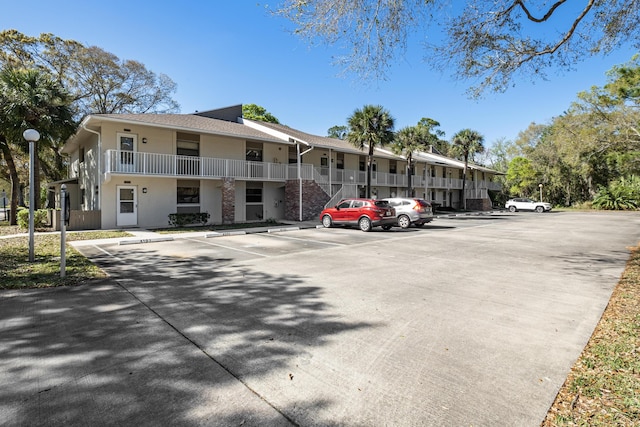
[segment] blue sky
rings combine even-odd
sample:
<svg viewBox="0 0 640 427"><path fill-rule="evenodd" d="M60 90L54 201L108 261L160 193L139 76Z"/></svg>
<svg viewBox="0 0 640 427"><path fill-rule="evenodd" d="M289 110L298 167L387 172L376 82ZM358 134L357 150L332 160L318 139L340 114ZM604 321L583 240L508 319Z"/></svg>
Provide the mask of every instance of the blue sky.
<svg viewBox="0 0 640 427"><path fill-rule="evenodd" d="M464 93L470 82L458 81L448 74L434 73L423 61L423 52L418 45L411 46L404 59L390 69L388 81L362 82L358 76L337 77L341 70L331 64L331 58L339 52L333 47L311 47L285 30L291 26L287 21L270 15L263 4L252 1L167 1L116 0L105 2L66 0L58 2L47 0L13 1L3 0L0 15L0 29L13 29L34 36L44 32L100 47L124 59L137 59L154 72L167 74L179 86L174 96L180 105L182 114L244 103L255 103L264 107L286 125L312 134L325 135L328 128L344 124L354 110L366 104L380 104L389 110L396 121L396 129L415 124L424 116L439 121L447 139L461 129L470 128L484 134L487 147L500 138L513 139L532 122L545 123L566 110L578 92L606 82L605 72L615 65L628 61L634 51L624 50L603 58L593 59L577 64L575 71L561 73L549 72L549 81L515 81L515 87L502 94L487 93L482 100L469 100Z"/></svg>

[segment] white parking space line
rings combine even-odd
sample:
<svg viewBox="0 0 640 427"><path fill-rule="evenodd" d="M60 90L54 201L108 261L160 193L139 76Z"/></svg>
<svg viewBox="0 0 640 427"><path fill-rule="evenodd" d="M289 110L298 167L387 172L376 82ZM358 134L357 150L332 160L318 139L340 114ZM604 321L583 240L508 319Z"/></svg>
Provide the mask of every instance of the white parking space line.
<svg viewBox="0 0 640 427"><path fill-rule="evenodd" d="M107 255L119 261L123 262L124 260L121 258L107 251L96 245L92 245L93 247Z"/></svg>
<svg viewBox="0 0 640 427"><path fill-rule="evenodd" d="M259 256L264 257L269 257L269 255L262 254L257 252L249 251L224 245L214 243L207 241L200 240L196 239L187 238L181 240L188 240L192 241L211 246L232 250L245 253Z"/></svg>
<svg viewBox="0 0 640 427"><path fill-rule="evenodd" d="M271 237L283 239L293 240L319 244L323 245L346 246L348 244L340 243L323 241L306 238L292 237L287 235L287 236L279 234L266 234L263 236L267 237Z"/></svg>

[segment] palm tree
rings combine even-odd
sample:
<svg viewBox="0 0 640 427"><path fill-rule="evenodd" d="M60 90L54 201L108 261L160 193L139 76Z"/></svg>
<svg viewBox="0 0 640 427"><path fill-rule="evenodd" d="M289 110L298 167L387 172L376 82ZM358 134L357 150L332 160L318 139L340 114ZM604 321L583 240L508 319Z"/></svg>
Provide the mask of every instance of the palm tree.
<svg viewBox="0 0 640 427"><path fill-rule="evenodd" d="M393 129L394 125L394 120L388 111L381 106L366 105L361 109L357 109L348 120L349 131L347 135L347 140L356 147L362 150L368 146L367 182L366 195L367 199L371 197L371 174L374 149L379 146L383 146L392 142L394 137Z"/></svg>
<svg viewBox="0 0 640 427"><path fill-rule="evenodd" d="M410 126L402 129L397 132L391 148L394 153L400 155L404 155L407 161L407 176L408 178L407 193L408 198L412 196L412 168L414 153L428 148L429 142L428 134L422 126Z"/></svg>
<svg viewBox="0 0 640 427"><path fill-rule="evenodd" d="M10 155L6 150L9 146L6 142L12 142L26 152L28 148L22 137L22 132L30 127L39 131L41 138L37 146L34 168L35 172L34 178L36 192L36 210L39 206L40 170L40 153L47 152L46 156L53 158L56 163L62 164L58 150L63 142L75 131L76 126L73 120L69 96L62 86L50 76L39 70L28 70L8 67L0 70L0 135L3 142L2 149L3 155L6 159ZM12 220L15 216L14 208L17 204L18 192L12 191ZM17 173L10 171L12 177L17 178Z"/></svg>
<svg viewBox="0 0 640 427"><path fill-rule="evenodd" d="M466 177L468 165L468 161L471 156L472 160L475 154L484 152L484 145L483 147L484 137L476 131L469 129L463 129L454 135L452 141L452 148L453 152L464 160L462 191L463 210L466 210L466 202L465 189Z"/></svg>

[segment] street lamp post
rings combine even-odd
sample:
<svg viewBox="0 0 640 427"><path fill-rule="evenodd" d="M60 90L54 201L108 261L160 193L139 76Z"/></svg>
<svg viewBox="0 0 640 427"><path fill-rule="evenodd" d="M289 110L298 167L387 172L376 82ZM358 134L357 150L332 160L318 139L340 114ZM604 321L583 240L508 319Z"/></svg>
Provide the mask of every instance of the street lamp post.
<svg viewBox="0 0 640 427"><path fill-rule="evenodd" d="M542 192L543 184L539 184L540 198L540 202L542 202Z"/></svg>
<svg viewBox="0 0 640 427"><path fill-rule="evenodd" d="M34 253L34 218L35 194L35 143L39 140L40 136L39 132L33 129L26 129L23 134L24 139L29 142L30 162L29 160L30 178L29 183L30 187L29 204L29 262L34 262L35 258Z"/></svg>

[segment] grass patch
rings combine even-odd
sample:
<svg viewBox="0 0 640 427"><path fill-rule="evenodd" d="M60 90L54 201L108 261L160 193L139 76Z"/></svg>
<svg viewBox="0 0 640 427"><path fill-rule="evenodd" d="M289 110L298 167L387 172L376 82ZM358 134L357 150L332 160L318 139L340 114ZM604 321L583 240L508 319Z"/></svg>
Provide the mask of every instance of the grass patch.
<svg viewBox="0 0 640 427"><path fill-rule="evenodd" d="M36 234L34 238L34 250L35 262L29 262L29 245L28 236L13 237L0 239L0 289L13 289L36 288L75 285L94 279L105 278L106 274L68 244L65 251L66 257L65 262L66 266L64 279L60 277L60 234ZM128 233L119 231L97 231L93 232L70 232L66 234L67 241L123 237L132 236Z"/></svg>
<svg viewBox="0 0 640 427"><path fill-rule="evenodd" d="M555 400L543 423L543 427L558 426L588 426L592 427L627 426L640 426L640 246L632 249L632 253L621 279L614 291L607 307L589 342L573 368Z"/></svg>

